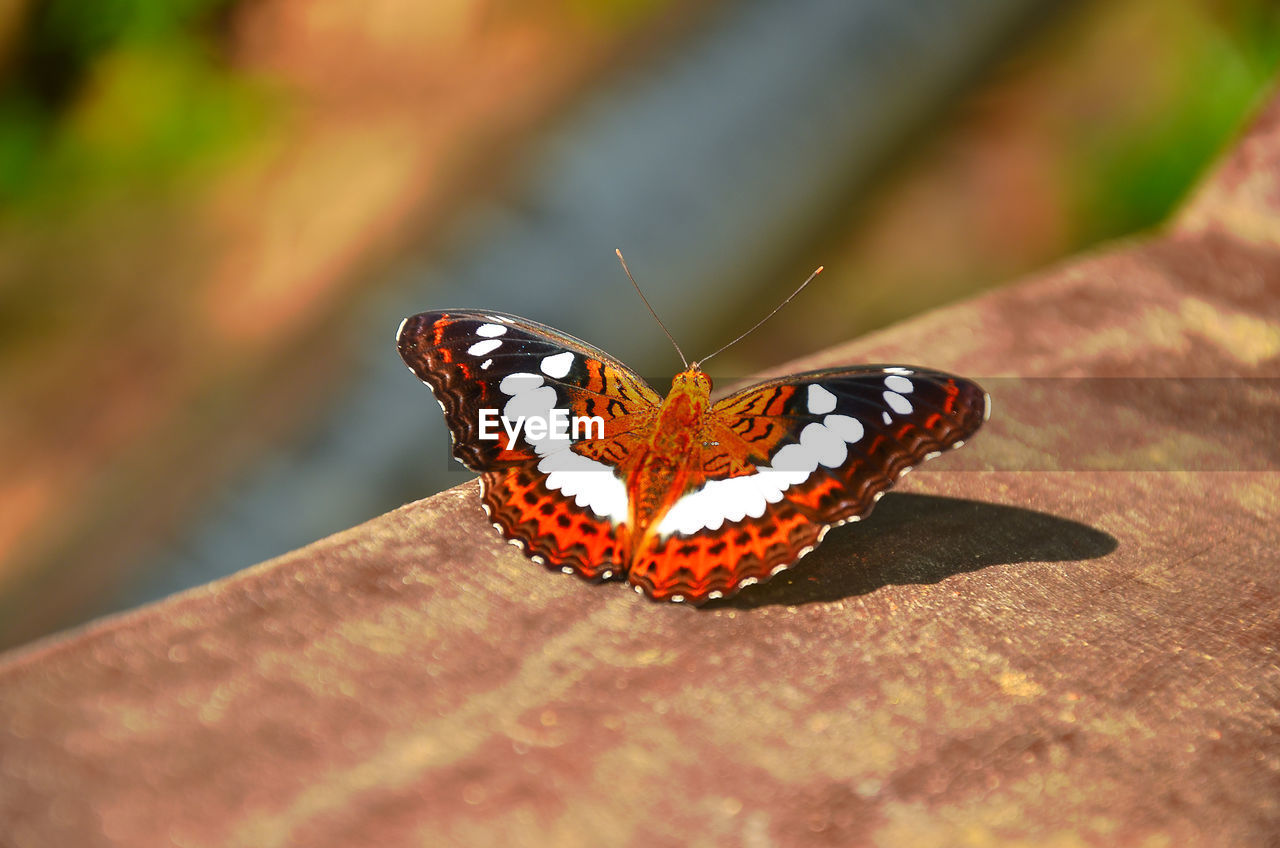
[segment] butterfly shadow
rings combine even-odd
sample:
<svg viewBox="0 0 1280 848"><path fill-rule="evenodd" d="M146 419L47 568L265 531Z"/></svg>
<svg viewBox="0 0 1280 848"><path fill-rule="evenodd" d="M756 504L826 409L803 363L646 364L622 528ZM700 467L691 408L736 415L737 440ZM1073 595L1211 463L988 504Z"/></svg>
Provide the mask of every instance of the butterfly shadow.
<svg viewBox="0 0 1280 848"><path fill-rule="evenodd" d="M772 605L795 605L834 601L872 592L886 585L932 584L956 574L981 570L989 566L1033 562L1086 560L1106 556L1119 546L1115 537L1079 522L1023 508L948 497L917 494L889 494L866 521L832 530L823 544L794 568L765 583L726 600L709 603L706 608L748 609Z"/></svg>

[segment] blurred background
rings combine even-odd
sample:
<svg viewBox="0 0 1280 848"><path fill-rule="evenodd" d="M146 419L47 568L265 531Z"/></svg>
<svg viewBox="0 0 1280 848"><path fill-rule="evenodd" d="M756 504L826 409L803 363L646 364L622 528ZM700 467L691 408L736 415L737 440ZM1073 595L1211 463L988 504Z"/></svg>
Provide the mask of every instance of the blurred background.
<svg viewBox="0 0 1280 848"><path fill-rule="evenodd" d="M969 296L1092 245L1155 227L1175 208L1268 96L1280 57L1280 10L1265 0L1111 0L1104 2L897 0L430 0L3 0L0 4L0 648L223 576L468 478L447 461L448 442L435 402L398 361L392 337L401 317L428 308L475 305L526 315L603 346L665 388L679 362L619 272L612 250L621 246L651 300L691 355L704 354L761 316L821 262L828 272L765 329L717 360L711 373L723 381L832 345L931 307Z"/></svg>

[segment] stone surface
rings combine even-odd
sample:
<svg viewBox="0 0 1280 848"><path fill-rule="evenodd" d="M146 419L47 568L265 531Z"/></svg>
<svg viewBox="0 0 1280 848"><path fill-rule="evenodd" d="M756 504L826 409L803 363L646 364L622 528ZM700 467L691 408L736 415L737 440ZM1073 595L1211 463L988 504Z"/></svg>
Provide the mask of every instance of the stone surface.
<svg viewBox="0 0 1280 848"><path fill-rule="evenodd" d="M996 413L972 446L908 477L867 522L838 530L796 570L704 610L649 603L619 585L592 586L532 565L488 528L472 483L409 506L218 583L10 655L0 663L0 830L7 846L561 845L1263 845L1280 833L1280 580L1275 420L1280 359L1280 255L1276 251L1280 109L1274 108L1167 236L1079 261L971 303L941 310L802 364L906 360L990 379ZM1050 376L1072 391L1044 391ZM1209 409L1198 392L1217 387Z"/></svg>

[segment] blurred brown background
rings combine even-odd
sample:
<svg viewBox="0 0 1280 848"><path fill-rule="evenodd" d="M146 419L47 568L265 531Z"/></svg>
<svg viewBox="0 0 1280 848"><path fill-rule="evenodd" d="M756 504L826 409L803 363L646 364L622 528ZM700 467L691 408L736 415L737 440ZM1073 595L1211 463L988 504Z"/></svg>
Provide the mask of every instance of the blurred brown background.
<svg viewBox="0 0 1280 848"><path fill-rule="evenodd" d="M604 346L664 386L676 363L660 332L642 315L611 254L621 246L657 308L695 356L757 319L820 262L828 273L768 326L716 362L713 377L732 379L986 288L1094 244L1158 225L1266 97L1280 58L1280 12L1263 0L1117 0L1105 3L951 2L756 2L392 0L346 3L299 0L10 0L0 4L0 647L216 578L466 478L448 470L447 441L434 403L398 362L390 338L403 314L446 306L488 306L527 315Z"/></svg>

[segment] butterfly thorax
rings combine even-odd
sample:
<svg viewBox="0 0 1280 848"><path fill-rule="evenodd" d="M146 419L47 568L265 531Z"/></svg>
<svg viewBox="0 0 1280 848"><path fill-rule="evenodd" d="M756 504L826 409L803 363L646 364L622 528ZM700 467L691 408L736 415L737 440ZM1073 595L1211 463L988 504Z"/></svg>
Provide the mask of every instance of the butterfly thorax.
<svg viewBox="0 0 1280 848"><path fill-rule="evenodd" d="M630 520L633 549L638 548L667 511L696 481L696 471L700 464L707 418L710 407L711 380L695 366L675 376L671 390L661 404L643 449L635 458L628 474L628 490L633 493Z"/></svg>

